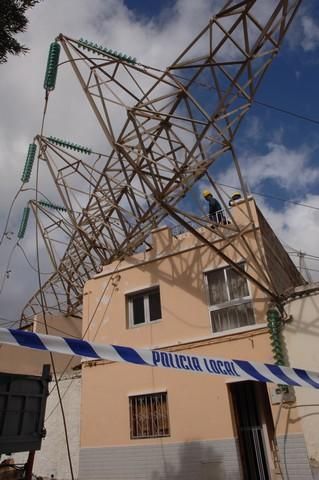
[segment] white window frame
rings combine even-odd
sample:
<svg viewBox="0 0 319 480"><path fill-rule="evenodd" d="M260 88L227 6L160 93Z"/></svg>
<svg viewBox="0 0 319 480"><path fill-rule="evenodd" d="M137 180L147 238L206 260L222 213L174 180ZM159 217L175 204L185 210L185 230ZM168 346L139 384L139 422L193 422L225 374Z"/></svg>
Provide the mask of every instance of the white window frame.
<svg viewBox="0 0 319 480"><path fill-rule="evenodd" d="M129 328L135 328L143 326L156 323L162 320L162 317L156 320L151 321L150 318L149 297L149 293L155 291L153 290L158 290L160 299L161 315L162 313L162 306L161 301L160 288L158 284L153 286L146 289L134 291L126 294L127 299L128 311L128 324ZM144 310L145 322L136 324L134 322L133 299L133 297L138 295L143 296Z"/></svg>
<svg viewBox="0 0 319 480"><path fill-rule="evenodd" d="M256 327L256 318L250 286L250 282L246 279L248 292L248 295L246 296L234 299L230 299L230 294L228 282L227 272L231 267L225 265L216 269L205 270L204 275L207 294L207 299L209 315L209 319L213 334L218 336L222 335L226 335L230 333L235 331L251 329ZM213 323L211 317L211 312L221 310L230 307L246 304L247 303L251 303L255 324L244 325L240 327L218 331L213 331ZM210 303L209 283L208 276L209 273L218 270L222 270L224 275L225 282L227 295L229 300L220 304L212 305ZM239 266L243 265L244 269L246 269L246 263L242 261L237 264Z"/></svg>

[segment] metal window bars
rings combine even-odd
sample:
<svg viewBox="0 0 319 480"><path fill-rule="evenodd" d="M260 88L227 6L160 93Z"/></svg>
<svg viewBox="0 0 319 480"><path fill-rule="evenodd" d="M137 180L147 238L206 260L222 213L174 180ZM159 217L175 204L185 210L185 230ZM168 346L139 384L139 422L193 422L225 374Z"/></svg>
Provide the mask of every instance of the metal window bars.
<svg viewBox="0 0 319 480"><path fill-rule="evenodd" d="M129 397L130 419L130 435L132 439L143 438L152 438L169 436L170 434L168 411L167 392L156 393Z"/></svg>

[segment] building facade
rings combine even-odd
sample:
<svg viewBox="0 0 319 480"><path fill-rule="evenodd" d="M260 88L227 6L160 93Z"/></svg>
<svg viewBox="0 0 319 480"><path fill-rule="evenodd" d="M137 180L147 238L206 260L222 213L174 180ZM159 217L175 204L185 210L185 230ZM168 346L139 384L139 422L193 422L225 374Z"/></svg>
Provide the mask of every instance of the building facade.
<svg viewBox="0 0 319 480"><path fill-rule="evenodd" d="M294 404L292 391L287 397L288 403L279 401L276 386L219 376L211 377L185 372L101 361L84 361L82 367L81 430L79 480L166 480L271 479L275 478L308 480L312 478L299 411ZM84 293L83 328L89 341L144 348L153 348L196 355L215 356L274 363L266 321L269 299L263 291L227 265L207 244L203 244L190 233L175 234L169 228L163 227L153 232L151 249L105 266L102 272L86 284ZM262 244L262 254L267 264L267 275L271 275L279 290L293 288L302 280L277 239L251 199L249 203L255 219L252 229L247 231L245 240L253 257L258 255L258 243ZM207 234L211 243L224 241L223 250L239 267L256 276L253 259L212 232ZM232 209L238 223L245 207L245 202L240 202Z"/></svg>
<svg viewBox="0 0 319 480"><path fill-rule="evenodd" d="M286 303L286 310L291 320L287 323L283 332L285 343L287 347L289 362L292 366L296 366L313 371L318 371L319 359L318 339L319 327L319 283L296 288ZM296 402L301 420L308 454L314 479L319 479L319 440L318 436L319 426L319 391L315 389L296 389Z"/></svg>

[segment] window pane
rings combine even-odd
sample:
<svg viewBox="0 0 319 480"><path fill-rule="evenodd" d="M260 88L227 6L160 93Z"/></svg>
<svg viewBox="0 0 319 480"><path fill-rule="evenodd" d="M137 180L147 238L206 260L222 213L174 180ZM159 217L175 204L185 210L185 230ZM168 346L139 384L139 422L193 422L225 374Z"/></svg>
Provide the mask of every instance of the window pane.
<svg viewBox="0 0 319 480"><path fill-rule="evenodd" d="M132 321L134 325L145 323L144 301L144 295L136 295L131 298L131 300L133 304L133 317Z"/></svg>
<svg viewBox="0 0 319 480"><path fill-rule="evenodd" d="M230 268L228 269L227 270L227 275L229 291L231 300L233 299L242 298L248 296L249 296L248 286L247 279L244 277L238 274L234 269ZM244 267L242 264L241 266L242 270Z"/></svg>
<svg viewBox="0 0 319 480"><path fill-rule="evenodd" d="M170 435L169 428L168 413L167 396L167 392L153 394L141 395L129 397L130 425L131 438L150 438L166 436Z"/></svg>
<svg viewBox="0 0 319 480"><path fill-rule="evenodd" d="M149 301L150 321L160 320L162 316L161 313L160 293L159 289L158 289L151 291L148 295Z"/></svg>
<svg viewBox="0 0 319 480"><path fill-rule="evenodd" d="M210 305L215 305L229 301L228 298L226 286L224 274L224 270L216 270L208 273L207 275L209 294L209 299Z"/></svg>
<svg viewBox="0 0 319 480"><path fill-rule="evenodd" d="M251 301L240 305L229 307L214 311L211 311L211 316L212 328L214 332L219 332L231 329L233 329L249 325L255 324L255 320Z"/></svg>

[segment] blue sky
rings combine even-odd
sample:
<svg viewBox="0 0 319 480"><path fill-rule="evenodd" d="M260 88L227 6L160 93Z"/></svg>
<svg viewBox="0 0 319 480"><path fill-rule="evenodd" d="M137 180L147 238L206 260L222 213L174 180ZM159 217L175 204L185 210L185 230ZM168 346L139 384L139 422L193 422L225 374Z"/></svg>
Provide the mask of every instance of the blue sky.
<svg viewBox="0 0 319 480"><path fill-rule="evenodd" d="M175 4L174 0L149 1L145 0L144 1L136 0L127 0L123 3L137 16L146 18L148 20L153 18L156 23L156 19L163 14L164 11L174 8L174 4Z"/></svg>
<svg viewBox="0 0 319 480"><path fill-rule="evenodd" d="M10 58L7 64L1 65L0 94L2 117L0 124L0 139L1 223L2 227L11 200L18 187L28 145L39 131L43 101L43 77L49 44L60 31L75 38L84 37L138 57L143 63L165 67L204 25L216 2L209 0L175 0L147 1L125 0L56 0L52 2L45 0L30 13L30 24L28 30L21 38L32 49L26 57ZM316 208L308 208L263 197L255 198L280 239L296 249L319 257L318 239L319 233L319 124L311 123L255 104L245 118L235 143L245 177L252 191L309 205ZM319 121L319 98L317 91L319 72L319 2L308 0L302 6L277 57L268 71L257 94L257 100ZM58 88L49 107L48 134L69 138L79 143L94 145L102 141L88 108L69 73L65 68L58 79ZM0 315L13 319L18 317L24 303L36 288L36 274L30 268L21 254L17 253L13 258L10 274L0 299ZM28 192L18 199L12 217L9 231L17 232L22 210L31 194ZM34 226L32 220L24 244L30 262L35 266L34 241ZM9 252L15 240L14 236L0 247L0 274L4 277ZM235 181L224 160L225 170L219 179L231 184ZM319 270L319 261L308 258L306 263L314 270ZM200 197L201 184L195 191L196 201L205 208ZM49 269L49 265L43 256L43 268ZM311 271L313 278L318 279L318 272ZM263 0L263 6L273 0ZM186 205L191 209L191 199Z"/></svg>
<svg viewBox="0 0 319 480"><path fill-rule="evenodd" d="M287 36L278 56L274 61L267 75L258 92L256 99L261 102L316 120L318 124L309 122L255 103L243 123L241 132L238 136L236 143L239 154L244 154L248 151L260 156L265 155L269 152L269 142L284 145L286 149L299 151L305 148L310 150L307 166L316 171L319 165L318 155L319 144L318 140L319 126L319 97L318 93L319 61L318 53L319 47L319 29L317 25L319 18L319 5L315 2L308 2L301 9ZM308 182L307 186L292 185L287 188L281 183L273 179L266 178L257 186L260 193L267 194L297 201L302 200L306 194L318 195L319 191L319 182ZM173 0L153 1L126 0L125 4L136 16L155 23L162 19L162 15L172 10L177 6ZM306 39L302 27L304 17L312 19L311 26L313 31ZM264 201L272 207L283 210L283 204L270 198ZM300 164L300 174L303 175L303 166ZM248 134L253 130L252 137Z"/></svg>

